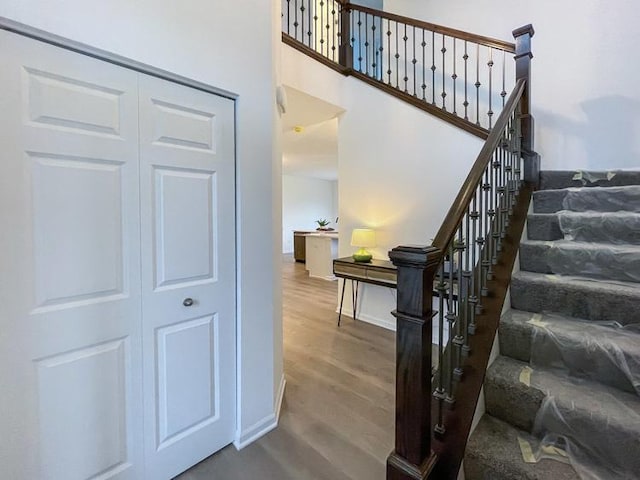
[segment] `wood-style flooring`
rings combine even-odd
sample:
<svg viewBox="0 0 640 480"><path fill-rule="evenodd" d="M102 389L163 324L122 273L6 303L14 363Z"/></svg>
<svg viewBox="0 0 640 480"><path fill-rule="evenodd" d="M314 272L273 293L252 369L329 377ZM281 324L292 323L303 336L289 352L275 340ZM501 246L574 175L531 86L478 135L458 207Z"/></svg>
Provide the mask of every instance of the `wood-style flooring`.
<svg viewBox="0 0 640 480"><path fill-rule="evenodd" d="M176 478L183 480L383 480L385 476L385 461L393 446L394 414L394 368L395 336L393 332L343 316L341 328L336 326L336 307L338 282L310 279L303 264L294 262L290 256L285 256L283 267L284 360L287 384L278 428L239 452L230 445Z"/></svg>

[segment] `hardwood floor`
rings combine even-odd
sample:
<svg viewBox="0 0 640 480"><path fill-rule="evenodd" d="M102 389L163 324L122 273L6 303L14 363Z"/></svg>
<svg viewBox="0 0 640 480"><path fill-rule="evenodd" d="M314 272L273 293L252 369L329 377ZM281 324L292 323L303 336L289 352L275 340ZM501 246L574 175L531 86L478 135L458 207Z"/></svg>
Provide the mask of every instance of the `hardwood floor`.
<svg viewBox="0 0 640 480"><path fill-rule="evenodd" d="M239 452L230 445L176 478L183 480L381 480L385 478L385 461L393 446L394 412L394 375L395 336L393 332L343 316L341 328L336 326L336 305L338 282L310 279L302 264L294 262L290 256L285 256L283 268L284 361L287 383L279 427Z"/></svg>

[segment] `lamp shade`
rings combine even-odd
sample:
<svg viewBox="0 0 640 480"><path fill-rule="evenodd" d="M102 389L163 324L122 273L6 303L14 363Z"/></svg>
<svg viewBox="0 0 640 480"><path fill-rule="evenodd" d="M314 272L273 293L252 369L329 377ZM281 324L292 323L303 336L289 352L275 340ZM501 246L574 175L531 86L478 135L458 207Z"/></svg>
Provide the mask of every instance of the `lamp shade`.
<svg viewBox="0 0 640 480"><path fill-rule="evenodd" d="M351 242L351 246L362 247L366 248L371 247L376 247L376 242L375 231L371 229L354 229L352 233Z"/></svg>

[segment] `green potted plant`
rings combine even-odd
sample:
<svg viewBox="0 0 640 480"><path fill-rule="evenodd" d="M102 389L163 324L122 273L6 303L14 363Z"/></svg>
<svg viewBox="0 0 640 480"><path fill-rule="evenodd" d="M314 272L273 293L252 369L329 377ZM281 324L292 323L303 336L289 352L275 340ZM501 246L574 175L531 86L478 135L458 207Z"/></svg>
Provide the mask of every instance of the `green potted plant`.
<svg viewBox="0 0 640 480"><path fill-rule="evenodd" d="M325 219L319 219L315 222L320 226L315 230L320 231L333 231L334 229L327 226L331 223L331 222Z"/></svg>

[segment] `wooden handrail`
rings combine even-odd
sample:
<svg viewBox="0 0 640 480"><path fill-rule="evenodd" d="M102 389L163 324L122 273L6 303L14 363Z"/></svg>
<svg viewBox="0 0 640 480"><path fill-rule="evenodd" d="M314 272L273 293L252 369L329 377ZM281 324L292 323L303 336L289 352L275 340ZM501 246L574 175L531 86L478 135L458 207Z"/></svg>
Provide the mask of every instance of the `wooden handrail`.
<svg viewBox="0 0 640 480"><path fill-rule="evenodd" d="M413 18L395 14L360 5L356 5L348 2L341 2L349 9L363 12L390 20L399 22L449 36L479 44L485 46L502 50L508 53L516 53L516 48L515 44L498 39L475 34L460 30L419 20Z"/></svg>
<svg viewBox="0 0 640 480"><path fill-rule="evenodd" d="M502 138L504 128L518 105L526 86L526 79L522 78L517 81L516 85L481 150L475 162L435 237L432 243L433 246L443 251L449 246L465 213L486 168L487 164L491 161L493 153Z"/></svg>

